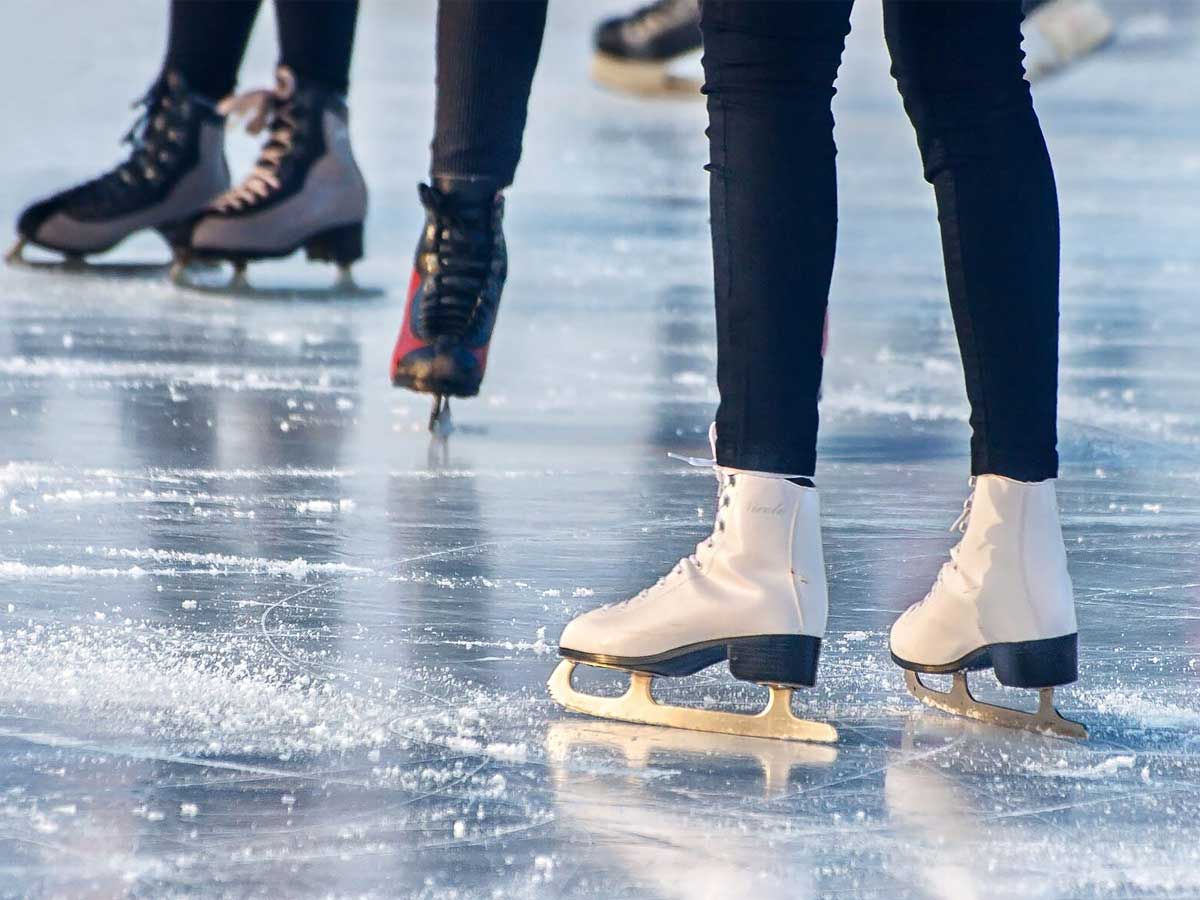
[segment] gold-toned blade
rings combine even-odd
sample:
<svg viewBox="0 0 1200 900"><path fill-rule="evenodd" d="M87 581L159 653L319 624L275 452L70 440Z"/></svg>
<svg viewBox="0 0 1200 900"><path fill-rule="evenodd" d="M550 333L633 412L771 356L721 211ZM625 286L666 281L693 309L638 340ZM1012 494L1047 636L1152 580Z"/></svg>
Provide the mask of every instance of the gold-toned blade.
<svg viewBox="0 0 1200 900"><path fill-rule="evenodd" d="M18 265L24 262L23 254L23 250L27 242L24 237L18 237L15 243L7 252L4 258L5 262L12 265Z"/></svg>
<svg viewBox="0 0 1200 900"><path fill-rule="evenodd" d="M960 671L953 674L953 683L950 691L944 692L930 688L923 683L916 672L905 670L906 686L912 695L930 707L990 724L1031 731L1063 738L1088 739L1088 733L1084 724L1063 718L1053 705L1053 687L1039 689L1039 706L1035 714L978 701L970 692L965 672Z"/></svg>
<svg viewBox="0 0 1200 900"><path fill-rule="evenodd" d="M769 686L770 697L766 708L757 715L671 706L658 703L651 694L652 675L633 671L629 688L620 697L600 697L575 691L571 677L577 664L574 660L561 660L548 682L551 697L567 709L607 719L705 732L794 741L835 742L838 738L837 730L832 725L797 718L791 711L792 688Z"/></svg>

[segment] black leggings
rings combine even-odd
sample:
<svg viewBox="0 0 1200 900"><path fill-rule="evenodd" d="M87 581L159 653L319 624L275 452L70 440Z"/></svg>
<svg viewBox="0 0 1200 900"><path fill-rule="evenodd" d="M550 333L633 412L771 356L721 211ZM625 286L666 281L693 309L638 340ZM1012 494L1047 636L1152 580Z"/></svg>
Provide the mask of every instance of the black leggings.
<svg viewBox="0 0 1200 900"><path fill-rule="evenodd" d="M704 0L702 17L709 116L711 207L718 335L718 460L722 465L797 475L814 474L823 331L835 250L837 201L831 100L853 2ZM972 472L1036 481L1057 475L1058 211L1052 168L1021 65L1021 0L884 0L885 34L897 83L919 144L926 179L934 186L949 293L971 408Z"/></svg>
<svg viewBox="0 0 1200 900"><path fill-rule="evenodd" d="M498 189L511 185L520 155L530 88L539 55L547 10L547 0L439 0L437 22L437 99L430 175L442 181L469 180ZM215 100L232 92L261 0L172 0L168 51L165 67L179 69L193 90ZM353 0L275 0L281 50L280 61L301 76L345 94L347 89L358 3Z"/></svg>
<svg viewBox="0 0 1200 900"><path fill-rule="evenodd" d="M233 91L238 72L261 0L171 0L167 57L163 67L179 70L192 90L211 99L220 99ZM354 35L359 3L355 0L275 0L280 49L279 63L292 69L302 80L315 82L342 94L347 92Z"/></svg>
<svg viewBox="0 0 1200 900"><path fill-rule="evenodd" d="M531 84L540 51L547 10L547 0L439 0L437 24L437 96L434 139L432 143L431 174L435 179L467 179L485 183L497 190L511 184L519 160Z"/></svg>

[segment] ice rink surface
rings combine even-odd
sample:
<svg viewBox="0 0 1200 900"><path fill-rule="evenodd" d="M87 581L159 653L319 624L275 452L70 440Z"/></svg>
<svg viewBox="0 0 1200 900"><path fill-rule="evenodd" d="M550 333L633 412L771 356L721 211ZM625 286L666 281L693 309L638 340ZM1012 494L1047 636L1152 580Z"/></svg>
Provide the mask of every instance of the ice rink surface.
<svg viewBox="0 0 1200 900"><path fill-rule="evenodd" d="M835 722L844 739L834 748L715 737L581 719L554 706L544 692L560 628L572 615L646 587L711 528L712 477L666 459L667 450L700 456L716 398L701 103L626 100L592 87L585 72L594 5L560 0L553 7L522 167L508 203L511 272L483 397L454 405L458 431L440 447L424 431L428 400L389 388L386 367L420 218L413 185L424 173L432 107L432 3L365 5L352 99L354 140L372 190L367 257L356 273L385 296L332 302L199 295L145 277L131 280L0 270L0 897L456 897L461 898L1200 897L1200 114L1200 3L1120 5L1117 45L1035 90L1058 171L1064 220L1061 501L1082 625L1082 677L1059 701L1093 736L1080 744L968 725L913 702L886 653L886 631L898 611L923 595L945 556L967 484L965 398L942 275L932 200L888 73L875 3L860 2L837 97L842 207L820 462L832 609L819 686L799 697L797 710ZM71 5L71 16L12 0L1 39L0 211L11 221L25 202L116 161L127 107L153 76L165 26L161 3ZM723 666L664 687L664 696L698 705L752 709L766 691L732 682ZM296 261L250 268L259 286L324 285L333 272ZM265 13L242 78L245 87L269 80L275 41ZM136 239L113 258L162 260L156 241ZM255 146L239 136L230 152L243 168Z"/></svg>

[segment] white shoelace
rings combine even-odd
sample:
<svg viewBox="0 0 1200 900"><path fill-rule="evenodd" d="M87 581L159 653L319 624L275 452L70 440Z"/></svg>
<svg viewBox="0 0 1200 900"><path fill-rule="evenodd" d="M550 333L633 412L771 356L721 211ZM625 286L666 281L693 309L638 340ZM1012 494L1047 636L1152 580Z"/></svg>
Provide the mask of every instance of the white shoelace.
<svg viewBox="0 0 1200 900"><path fill-rule="evenodd" d="M971 476L969 480L970 491L964 501L962 511L948 530L952 533L956 531L964 535L969 525L976 482L975 476ZM934 583L920 603L923 603L929 599L943 582L948 572L957 572L957 559L961 546L961 540L950 549L950 559L940 568Z"/></svg>
<svg viewBox="0 0 1200 900"><path fill-rule="evenodd" d="M624 606L637 603L668 581L684 574L688 566L702 572L703 561L702 556L709 555L704 551L710 551L715 548L718 537L724 529L724 522L720 514L726 503L726 490L735 484L736 475L727 474L714 460L680 455L669 451L667 457L678 460L694 467L712 469L719 482L716 511L713 530L707 538L697 544L694 552L682 558L671 570L661 577L652 585L644 589L634 596L611 606Z"/></svg>

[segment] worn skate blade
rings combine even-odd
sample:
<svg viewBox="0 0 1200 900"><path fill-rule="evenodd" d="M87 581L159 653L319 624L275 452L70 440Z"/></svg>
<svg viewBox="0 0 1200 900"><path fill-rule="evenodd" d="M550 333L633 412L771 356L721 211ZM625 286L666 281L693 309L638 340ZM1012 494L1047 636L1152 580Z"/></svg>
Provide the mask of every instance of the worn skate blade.
<svg viewBox="0 0 1200 900"><path fill-rule="evenodd" d="M698 79L674 73L669 69L670 63L662 63L624 60L599 52L594 55L591 72L592 79L599 85L616 91L650 97L674 97L693 96L700 98L701 83Z"/></svg>
<svg viewBox="0 0 1200 900"><path fill-rule="evenodd" d="M990 724L1029 731L1063 738L1088 739L1088 732L1083 724L1061 717L1053 703L1053 688L1040 688L1038 711L1031 713L978 701L970 692L965 671L954 672L951 691L945 692L930 688L921 681L918 673L905 669L906 686L912 695L930 707Z"/></svg>
<svg viewBox="0 0 1200 900"><path fill-rule="evenodd" d="M548 682L550 696L566 709L606 719L719 734L782 740L831 743L838 739L838 732L832 725L797 718L791 711L792 688L769 685L770 695L766 708L757 715L680 707L658 703L651 694L652 675L632 671L629 689L620 697L603 697L577 692L572 683L572 675L577 664L574 660L561 660Z"/></svg>

